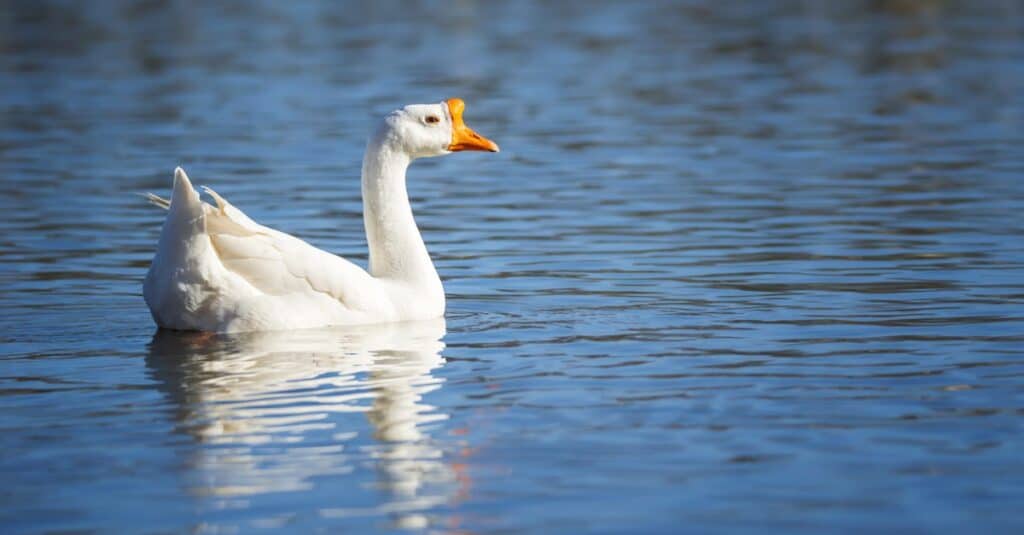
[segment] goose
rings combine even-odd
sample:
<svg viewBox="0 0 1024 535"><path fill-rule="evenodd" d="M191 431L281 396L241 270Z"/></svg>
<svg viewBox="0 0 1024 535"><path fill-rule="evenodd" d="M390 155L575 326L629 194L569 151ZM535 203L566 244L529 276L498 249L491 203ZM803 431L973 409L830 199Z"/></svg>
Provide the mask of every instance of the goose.
<svg viewBox="0 0 1024 535"><path fill-rule="evenodd" d="M210 188L201 188L213 199L214 204L203 202L182 167L176 168L170 200L148 193L148 201L167 210L156 251L143 285L143 295L156 324L165 329L232 333L330 327L436 319L445 315L444 289L414 219L406 187L406 171L412 160L464 151L500 151L497 144L473 131L463 122L464 102L456 97L434 104L408 105L387 115L368 141L362 165L363 218L369 250L369 270L290 235L256 223Z"/></svg>

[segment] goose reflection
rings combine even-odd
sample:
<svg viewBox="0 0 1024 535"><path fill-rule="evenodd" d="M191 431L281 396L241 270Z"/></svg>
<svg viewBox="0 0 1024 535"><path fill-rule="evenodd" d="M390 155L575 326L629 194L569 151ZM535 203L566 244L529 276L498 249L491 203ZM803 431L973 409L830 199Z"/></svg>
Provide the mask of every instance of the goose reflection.
<svg viewBox="0 0 1024 535"><path fill-rule="evenodd" d="M177 425L200 445L190 468L199 478L190 484L200 495L243 496L274 492L307 490L314 486L314 478L329 477L373 465L376 485L390 493L391 501L382 508L396 516L400 525L418 526L426 520L416 512L446 501L457 475L445 462L443 450L429 437L430 424L448 417L422 400L424 394L439 388L443 382L430 373L443 364L445 324L443 320L328 330L241 334L229 336L158 331L151 341L147 365L175 406ZM359 432L366 422L360 414L365 414L372 430L372 439ZM334 514L373 514L339 506Z"/></svg>

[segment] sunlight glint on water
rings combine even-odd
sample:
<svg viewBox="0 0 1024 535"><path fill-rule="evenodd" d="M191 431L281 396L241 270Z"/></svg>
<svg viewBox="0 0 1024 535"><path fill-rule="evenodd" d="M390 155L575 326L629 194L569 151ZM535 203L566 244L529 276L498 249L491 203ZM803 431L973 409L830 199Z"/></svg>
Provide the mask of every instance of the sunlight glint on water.
<svg viewBox="0 0 1024 535"><path fill-rule="evenodd" d="M0 285L0 474L5 482L0 517L2 532L85 531L246 532L254 528L362 532L375 528L464 532L703 531L757 526L784 532L833 530L1008 531L1021 528L1024 311L1024 27L1014 2L718 3L564 3L386 5L248 3L242 7L165 3L17 4L0 13ZM140 294L163 215L135 194L169 192L173 167L183 165L197 184L209 184L256 220L364 264L358 166L372 122L401 104L463 97L473 124L503 147L499 156L459 155L414 164L409 176L414 209L449 295L446 323L227 337L156 333Z"/></svg>

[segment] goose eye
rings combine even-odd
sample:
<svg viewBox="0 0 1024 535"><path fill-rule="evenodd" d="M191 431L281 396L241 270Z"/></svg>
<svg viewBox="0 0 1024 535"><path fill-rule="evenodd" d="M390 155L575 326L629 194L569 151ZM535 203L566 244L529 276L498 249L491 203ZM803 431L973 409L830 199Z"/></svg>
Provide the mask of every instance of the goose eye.
<svg viewBox="0 0 1024 535"><path fill-rule="evenodd" d="M427 123L431 124L438 123L440 119L436 116L427 116L425 120L426 120Z"/></svg>

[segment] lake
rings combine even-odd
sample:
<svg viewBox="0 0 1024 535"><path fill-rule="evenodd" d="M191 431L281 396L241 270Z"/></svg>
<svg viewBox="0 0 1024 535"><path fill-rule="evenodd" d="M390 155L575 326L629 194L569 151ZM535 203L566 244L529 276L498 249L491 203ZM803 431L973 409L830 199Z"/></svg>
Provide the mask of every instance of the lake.
<svg viewBox="0 0 1024 535"><path fill-rule="evenodd" d="M269 2L17 2L0 9L0 474L0 530L5 533L474 532L516 533L645 532L1014 532L1024 528L1024 76L1024 11L1017 2L862 1L840 2L460 2L289 3ZM164 216L138 194L169 194L174 166L183 165L197 185L208 184L254 219L366 265L358 171L366 139L380 117L403 104L464 98L467 123L502 146L500 154L467 153L415 162L408 177L413 208L448 294L448 316L439 322L228 336L157 332L140 293Z"/></svg>

